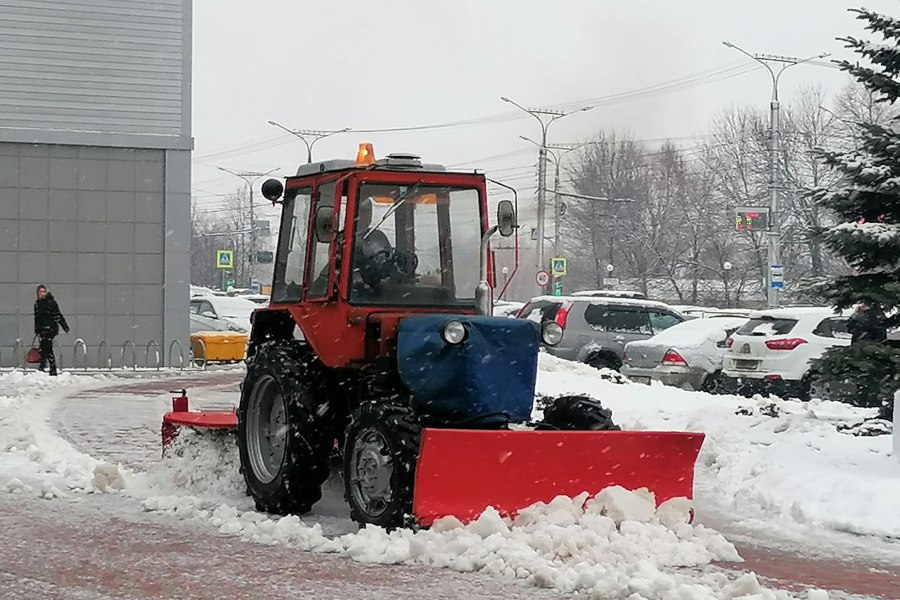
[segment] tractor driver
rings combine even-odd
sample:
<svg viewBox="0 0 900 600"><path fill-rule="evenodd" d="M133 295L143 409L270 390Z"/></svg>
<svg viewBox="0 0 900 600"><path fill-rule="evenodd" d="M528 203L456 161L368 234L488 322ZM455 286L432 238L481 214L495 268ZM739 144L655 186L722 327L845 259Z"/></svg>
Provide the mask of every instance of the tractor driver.
<svg viewBox="0 0 900 600"><path fill-rule="evenodd" d="M370 230L373 217L373 200L370 196L360 200L357 209L356 220L353 268L355 272L363 269L379 252L392 250L388 236L379 229Z"/></svg>
<svg viewBox="0 0 900 600"><path fill-rule="evenodd" d="M373 215L373 200L369 197L360 200L357 211L352 263L351 267L351 285L357 290L376 287L380 282L378 265L384 261L390 254L392 247L387 235L378 229L370 231ZM320 293L324 292L328 282L329 266L325 265L314 282L312 288ZM336 240L337 248L336 266L339 271L344 264L342 258L343 253L344 231L338 233Z"/></svg>
<svg viewBox="0 0 900 600"><path fill-rule="evenodd" d="M360 199L357 209L351 280L351 284L357 294L370 294L384 284L397 283L415 273L415 254L398 252L391 244L387 235L377 227L372 228L374 199L370 197Z"/></svg>

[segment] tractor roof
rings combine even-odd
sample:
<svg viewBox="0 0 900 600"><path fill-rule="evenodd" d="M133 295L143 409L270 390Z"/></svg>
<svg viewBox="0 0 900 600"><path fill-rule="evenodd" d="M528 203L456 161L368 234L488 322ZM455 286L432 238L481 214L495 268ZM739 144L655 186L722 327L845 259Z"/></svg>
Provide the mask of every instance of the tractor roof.
<svg viewBox="0 0 900 600"><path fill-rule="evenodd" d="M305 176L328 172L347 170L357 168L366 168L379 170L400 171L447 172L446 166L438 164L423 164L418 156L410 154L391 154L384 158L376 161L370 165L361 165L355 161L347 159L334 159L301 165L296 172L296 176Z"/></svg>

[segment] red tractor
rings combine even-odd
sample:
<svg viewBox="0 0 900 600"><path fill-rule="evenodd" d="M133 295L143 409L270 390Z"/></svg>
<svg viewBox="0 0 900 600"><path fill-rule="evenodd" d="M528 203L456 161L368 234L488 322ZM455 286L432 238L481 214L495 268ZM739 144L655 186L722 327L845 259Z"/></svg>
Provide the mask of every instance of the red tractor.
<svg viewBox="0 0 900 600"><path fill-rule="evenodd" d="M426 526L445 514L469 521L491 505L506 515L559 494L573 496L617 484L632 489L648 487L658 500L692 495L693 467L704 435L695 433L619 431L600 402L581 395L542 399L543 419L532 422L538 356L542 344L557 344L564 333L557 324L492 316L491 236L511 236L517 228L513 203L500 201L494 225L490 221L485 175L474 172L450 172L406 154L375 161L371 145L363 144L356 160L333 160L301 166L285 183L270 179L261 186L264 197L283 206L270 307L255 312L239 409L235 415L188 412L186 405L164 417L164 438L171 442L176 427L235 427L243 476L259 511L304 514L319 500L333 457L341 457L346 500L356 522L391 527L417 523Z"/></svg>

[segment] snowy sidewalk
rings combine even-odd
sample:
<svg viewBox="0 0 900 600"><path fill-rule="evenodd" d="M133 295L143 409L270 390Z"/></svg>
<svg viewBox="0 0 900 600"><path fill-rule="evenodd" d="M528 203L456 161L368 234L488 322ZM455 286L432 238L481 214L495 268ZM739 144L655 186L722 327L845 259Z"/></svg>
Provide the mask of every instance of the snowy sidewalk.
<svg viewBox="0 0 900 600"><path fill-rule="evenodd" d="M261 548L258 544L246 544L241 538L250 539L247 534L257 531L255 516L248 509L248 500L242 493L234 464L224 460L219 466L225 469L233 469L236 473L215 475L215 481L210 480L203 463L194 464L195 473L156 471L152 477L127 475L128 486L139 493L138 499L153 493L152 484L161 482L173 490L161 493L181 493L180 497L172 499L173 510L168 512L165 505L168 499L151 497L143 503L152 512L140 512L140 506L134 506L134 499L120 496L94 495L83 496L78 494L49 501L38 500L32 495L15 510L8 513L15 523L11 526L23 531L23 535L44 536L34 523L17 523L22 519L29 521L46 519L48 528L54 525L53 516L61 503L65 503L65 514L72 512L77 523L97 520L86 531L86 537L97 535L103 541L103 534L93 530L95 526L101 529L110 528L119 536L144 541L160 536L176 546L180 540L186 540L185 548L224 545L223 554L255 557ZM132 468L153 470L159 468L159 418L169 404L169 390L182 387L182 381L162 380L103 382L103 389L85 389L88 382L50 404L29 398L23 406L33 406L34 410L23 413L38 418L44 418L51 426L48 432L40 423L28 421L23 424L33 432L42 447L49 443L59 456L54 463L60 471L77 473L86 468L93 469L91 461L119 461ZM667 585L683 586L694 577L696 582L698 598L730 598L742 588L733 588L725 595L729 580L733 581L737 575L723 576L729 572L756 571L769 587L802 590L809 586L843 590L885 599L894 597L893 590L900 589L900 573L895 569L870 570L867 565L852 562L843 565L827 560L811 560L805 557L746 544L737 547L746 562L723 565L725 571L698 563L698 567L666 569L673 574L652 570L655 581L649 579L646 585L659 586L649 597L658 598ZM533 588L526 588L518 581L469 574L459 575L447 570L436 571L408 565L403 567L391 567L401 580L434 579L434 589L425 589L417 583L411 583L410 590L420 590L422 596L432 596L436 598L465 597L559 597L545 592L541 595ZM375 534L357 539L348 538L347 544L357 544L360 550L372 556L381 550L384 554L375 562L404 562L403 555L418 544L426 544L423 564L439 564L443 560L456 561L467 556L459 541L410 537L393 539ZM192 404L225 403L236 400L239 372L214 374L204 378L191 377L183 381L191 393ZM502 536L493 540L494 552L515 564L522 559L511 552L529 551L528 545L541 544L548 534L555 536L555 525L551 522L535 530L531 537L521 538L521 531L505 542ZM291 524L282 530L284 541L300 539L292 536L315 536L315 528L321 524L339 534L353 530L352 525L332 516L332 513L317 513L303 519L305 524ZM182 564L181 575L168 572L170 577L190 583L200 576L185 568L200 558L189 554L190 560L179 563L177 554L170 548L153 546L144 549L153 559L146 559L146 563L164 562L170 569L176 564ZM214 502L221 502L222 496L229 505L238 507L233 516L221 511L219 520L206 521L197 518L201 511L194 508L197 499L191 495L201 493L205 486L213 494ZM578 565L578 554L564 554L554 566L560 575L554 575L548 571L547 585L571 585L553 578L566 573L583 578L589 576L588 563ZM291 557L294 563L329 564L337 558L329 554L303 553L279 541L277 536L268 543L276 542L277 551ZM122 560L135 574L130 597L143 597L138 584L145 561L139 553L130 557L139 566L133 567L126 556ZM320 596L298 592L287 579L284 583L286 596L319 597L345 596L340 589L326 586ZM635 537L626 543L633 544L633 565L623 564L629 570L638 566L641 556L645 560L653 554L644 554ZM0 571L21 573L20 589L26 589L28 580L34 575L11 564L8 570L0 560ZM567 552L578 552L588 558L589 547L579 548L574 539L559 547ZM209 522L219 523L240 537L221 536L214 533ZM100 586L96 595L63 594L64 597L102 598L106 594L116 593ZM627 408L614 406L621 423L636 419ZM580 373L574 382L598 387L597 376L578 382L588 374ZM550 378L553 385L573 385L573 380L566 376ZM31 547L25 543L22 551L36 553L38 558L44 550L40 544ZM45 448L30 454L40 462L49 458ZM25 496L0 496L0 511L6 514L6 500ZM343 559L339 564L350 570L366 568ZM747 585L748 599L765 597L754 592L755 586ZM650 391L660 393L657 389L629 386L628 392ZM64 439L48 439L55 429L62 429ZM70 549L88 542L69 537ZM639 566L630 576L638 586L641 571ZM3 454L0 454L0 484L4 483ZM542 369L542 387L546 390L548 369ZM58 447L65 439L75 447L68 450ZM111 504L118 508L111 516L106 508ZM830 600L847 597L841 594L830 594ZM75 537L80 526L73 524L71 534ZM458 582L473 582L477 578L479 582L470 587ZM90 561L90 550L86 549L83 561ZM215 565L208 570L214 575L218 572ZM647 538L651 544L648 549L660 542ZM666 424L676 419L666 414ZM367 571L362 570L357 577L366 577ZM96 516L84 515L83 511L94 512ZM524 545L504 547L510 542ZM429 555L433 552L446 553L446 559L440 554ZM649 407L640 407L641 412L647 412ZM19 593L15 598L30 597ZM472 557L480 557L480 549ZM46 507L43 517L38 513ZM218 541L208 543L207 537ZM619 391L625 386L614 386ZM151 524L163 530L152 529ZM797 597L806 598L805 592ZM250 580L258 575L251 573ZM104 526L104 519L111 521ZM397 597L421 597L415 595ZM63 571L70 567L60 566ZM458 540L466 539L463 534ZM628 398L622 397L623 404ZM281 567L281 575L286 567Z"/></svg>
<svg viewBox="0 0 900 600"><path fill-rule="evenodd" d="M150 522L125 499L91 496L81 499L24 502L18 497L0 493L0 528L4 533L4 551L0 553L0 599L41 600L56 598L70 600L191 598L195 600L268 598L273 600L357 598L376 600L498 598L564 598L559 594L481 575L457 574L446 570L362 565L337 556L304 553L285 546L250 544L166 518Z"/></svg>

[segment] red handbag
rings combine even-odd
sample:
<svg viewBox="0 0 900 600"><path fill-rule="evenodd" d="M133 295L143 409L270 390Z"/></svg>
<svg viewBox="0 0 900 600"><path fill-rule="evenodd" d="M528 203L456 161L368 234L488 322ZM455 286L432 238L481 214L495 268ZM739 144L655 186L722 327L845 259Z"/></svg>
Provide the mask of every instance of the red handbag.
<svg viewBox="0 0 900 600"><path fill-rule="evenodd" d="M26 354L25 359L27 364L39 364L41 359L39 350L33 346Z"/></svg>

